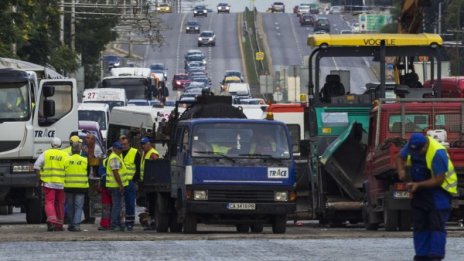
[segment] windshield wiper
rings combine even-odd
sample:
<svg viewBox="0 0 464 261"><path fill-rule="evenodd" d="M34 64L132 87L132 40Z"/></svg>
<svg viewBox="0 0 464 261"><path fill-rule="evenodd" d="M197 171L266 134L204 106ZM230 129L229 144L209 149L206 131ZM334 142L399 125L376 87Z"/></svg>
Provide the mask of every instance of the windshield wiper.
<svg viewBox="0 0 464 261"><path fill-rule="evenodd" d="M206 151L192 151L195 153L202 154L213 155L217 155L221 156L221 157L229 160L234 163L235 163L235 161L232 157L228 156L225 154L220 152Z"/></svg>
<svg viewBox="0 0 464 261"><path fill-rule="evenodd" d="M277 158L269 154L240 154L237 156L249 156L264 157L268 159L275 160L273 161L280 162L281 162L285 159L279 158Z"/></svg>

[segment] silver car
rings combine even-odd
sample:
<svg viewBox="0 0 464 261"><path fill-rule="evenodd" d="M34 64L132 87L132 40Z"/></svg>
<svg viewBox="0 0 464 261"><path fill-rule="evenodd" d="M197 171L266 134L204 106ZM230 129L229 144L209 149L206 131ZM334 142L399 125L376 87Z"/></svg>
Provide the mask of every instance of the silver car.
<svg viewBox="0 0 464 261"><path fill-rule="evenodd" d="M205 46L203 45L210 46L215 46L216 36L214 32L212 31L202 31L199 36L198 41L198 47Z"/></svg>

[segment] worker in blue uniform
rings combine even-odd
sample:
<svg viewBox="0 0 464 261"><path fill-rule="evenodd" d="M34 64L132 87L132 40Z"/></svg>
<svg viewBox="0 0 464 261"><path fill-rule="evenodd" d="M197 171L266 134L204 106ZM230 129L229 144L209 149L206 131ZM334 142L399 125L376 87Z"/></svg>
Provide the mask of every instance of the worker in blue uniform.
<svg viewBox="0 0 464 261"><path fill-rule="evenodd" d="M404 181L408 180L406 173L406 166L410 167L411 180L408 184L409 189L413 193L411 205L415 254L414 260L442 260L445 256L446 235L445 224L450 215L452 196L457 195L457 176L452 163L445 147L432 137L417 133L413 133L408 142L400 152L397 159L397 167L400 180Z"/></svg>

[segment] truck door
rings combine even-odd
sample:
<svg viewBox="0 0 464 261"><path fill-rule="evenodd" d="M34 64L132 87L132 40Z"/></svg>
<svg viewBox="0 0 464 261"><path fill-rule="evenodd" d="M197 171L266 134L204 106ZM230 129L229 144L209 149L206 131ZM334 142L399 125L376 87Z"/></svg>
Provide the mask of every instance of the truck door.
<svg viewBox="0 0 464 261"><path fill-rule="evenodd" d="M50 148L50 142L53 137L57 137L61 139L64 147L69 145L68 139L70 132L78 130L78 111L76 79L54 79L52 80L42 80L39 87L38 98L36 106L37 108L34 112L34 155L38 156L45 150Z"/></svg>
<svg viewBox="0 0 464 261"><path fill-rule="evenodd" d="M187 167L190 164L188 160L189 140L188 138L189 134L187 126L180 126L176 128L175 143L175 148L176 152L173 158L175 159L171 165L172 176L171 174L173 185L173 189L181 189L185 185L186 179L186 175L191 178L191 173L185 173L188 172ZM177 194L177 192L173 191Z"/></svg>

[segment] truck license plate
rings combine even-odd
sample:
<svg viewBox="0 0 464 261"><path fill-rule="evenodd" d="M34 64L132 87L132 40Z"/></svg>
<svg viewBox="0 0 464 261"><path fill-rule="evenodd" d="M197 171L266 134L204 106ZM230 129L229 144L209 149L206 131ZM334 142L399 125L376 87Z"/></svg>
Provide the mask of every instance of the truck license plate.
<svg viewBox="0 0 464 261"><path fill-rule="evenodd" d="M228 203L227 208L227 209L232 210L255 210L256 208L256 204L254 203Z"/></svg>
<svg viewBox="0 0 464 261"><path fill-rule="evenodd" d="M394 195L392 196L396 199L399 199L410 198L411 195L409 191L394 191Z"/></svg>

